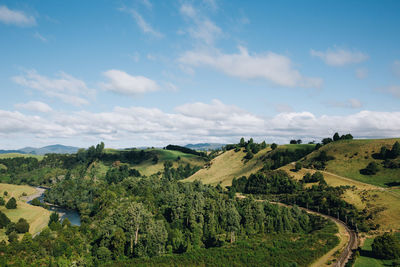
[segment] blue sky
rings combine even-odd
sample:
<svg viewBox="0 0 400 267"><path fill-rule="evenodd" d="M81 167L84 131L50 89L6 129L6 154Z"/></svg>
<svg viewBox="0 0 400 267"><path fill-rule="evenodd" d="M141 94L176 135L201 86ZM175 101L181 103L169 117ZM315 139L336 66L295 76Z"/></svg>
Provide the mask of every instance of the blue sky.
<svg viewBox="0 0 400 267"><path fill-rule="evenodd" d="M58 143L85 147L102 141L109 147L164 146L170 143L181 144L203 142L235 142L242 136L260 141L285 143L292 138L317 141L338 131L344 133L350 132L358 138L383 137L398 137L400 132L400 1L226 1L220 0L186 1L156 1L148 0L126 1L0 1L0 141L0 148L9 149L30 145L39 146Z"/></svg>

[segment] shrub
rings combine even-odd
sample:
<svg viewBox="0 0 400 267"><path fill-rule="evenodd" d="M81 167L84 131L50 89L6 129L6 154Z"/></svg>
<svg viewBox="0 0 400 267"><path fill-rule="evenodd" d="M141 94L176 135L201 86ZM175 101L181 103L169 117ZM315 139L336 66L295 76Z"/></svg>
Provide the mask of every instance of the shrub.
<svg viewBox="0 0 400 267"><path fill-rule="evenodd" d="M302 166L302 164L300 162L296 162L295 166L295 170L296 172L300 170L301 170Z"/></svg>
<svg viewBox="0 0 400 267"><path fill-rule="evenodd" d="M0 210L0 229L1 229L5 227L11 222L9 218L2 212Z"/></svg>
<svg viewBox="0 0 400 267"><path fill-rule="evenodd" d="M3 197L0 197L0 206L4 206L5 205L5 201Z"/></svg>
<svg viewBox="0 0 400 267"><path fill-rule="evenodd" d="M6 207L8 209L15 209L17 208L17 204L15 198L13 197L7 202Z"/></svg>
<svg viewBox="0 0 400 267"><path fill-rule="evenodd" d="M360 170L360 173L364 175L374 175L379 171L378 164L374 162L370 162L367 166L366 168Z"/></svg>
<svg viewBox="0 0 400 267"><path fill-rule="evenodd" d="M29 224L24 218L20 218L18 222L16 223L15 227L17 232L20 233L24 233L29 232L29 226L30 228Z"/></svg>

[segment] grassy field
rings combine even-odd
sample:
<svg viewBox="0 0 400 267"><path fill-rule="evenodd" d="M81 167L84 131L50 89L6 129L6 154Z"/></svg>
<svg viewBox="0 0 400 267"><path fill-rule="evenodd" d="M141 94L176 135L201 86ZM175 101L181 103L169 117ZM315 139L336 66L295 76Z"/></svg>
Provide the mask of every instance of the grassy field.
<svg viewBox="0 0 400 267"><path fill-rule="evenodd" d="M24 185L16 185L6 184L0 183L0 195L4 197L7 202L13 196L17 201L17 209L11 210L7 209L3 206L0 206L0 210L6 214L12 222L17 222L21 218L25 218L29 222L30 226L29 232L33 234L37 233L47 225L50 214L50 211L40 207L36 207L28 204L22 200L22 194L25 193L29 195L36 193L36 189L32 187ZM8 239L5 234L5 229L0 229L0 240ZM4 191L8 191L8 196L3 195Z"/></svg>
<svg viewBox="0 0 400 267"><path fill-rule="evenodd" d="M0 154L0 159L3 158L7 158L24 157L33 157L39 159L37 160L42 160L44 156L42 155L25 154L17 153L8 153L4 154Z"/></svg>
<svg viewBox="0 0 400 267"><path fill-rule="evenodd" d="M367 238L364 242L362 249L360 253L360 257L357 258L354 267L376 267L393 266L392 264L392 260L383 260L377 259L372 256L372 248L371 246L373 242L373 238ZM399 239L400 239L400 234L398 233L396 234Z"/></svg>
<svg viewBox="0 0 400 267"><path fill-rule="evenodd" d="M211 162L211 166L200 170L190 177L184 180L192 182L197 180L201 181L206 184L210 184L215 185L221 183L222 186L231 186L233 178L237 178L243 176L247 176L260 170L263 166L263 164L260 158L266 154L270 149L269 147L258 152L251 160L247 161L243 160L243 157L247 154L242 150L238 152L234 152L234 150L230 150L213 159Z"/></svg>
<svg viewBox="0 0 400 267"><path fill-rule="evenodd" d="M159 158L158 163L154 164L151 159L145 161L132 167L136 168L143 175L149 176L158 172L162 172L164 168L164 161L173 161L173 167L177 167L181 164L186 165L188 162L192 166L196 166L203 167L206 161L202 158L198 156L192 154L188 154L178 151L167 150L159 149L150 149L146 151L154 151ZM181 159L178 161L178 157Z"/></svg>
<svg viewBox="0 0 400 267"><path fill-rule="evenodd" d="M365 208L368 210L373 210L377 209L381 210L374 220L374 222L381 225L381 231L394 230L400 230L400 194L396 193L393 189L388 190L388 189L361 182L343 177L327 172L322 172L327 183L331 186L351 186L356 188L348 189L343 195L343 199L347 202L354 205L361 210ZM308 172L312 173L316 172L314 170L303 168L297 172L292 171L293 165L290 164L280 168L281 169L287 171L294 179L299 180ZM311 187L312 183L306 185Z"/></svg>
<svg viewBox="0 0 400 267"><path fill-rule="evenodd" d="M343 140L327 144L305 158L309 159L319 154L322 151L326 151L327 155L335 157L335 159L327 162L326 170L332 173L359 181L387 188L389 183L400 182L400 169L386 169L381 166L379 172L374 175L362 175L359 171L367 166L371 162L375 162L380 164L383 161L372 158L373 153L379 153L381 147L386 146L391 149L392 145L397 141L400 141L398 137L397 139L382 139L348 140Z"/></svg>

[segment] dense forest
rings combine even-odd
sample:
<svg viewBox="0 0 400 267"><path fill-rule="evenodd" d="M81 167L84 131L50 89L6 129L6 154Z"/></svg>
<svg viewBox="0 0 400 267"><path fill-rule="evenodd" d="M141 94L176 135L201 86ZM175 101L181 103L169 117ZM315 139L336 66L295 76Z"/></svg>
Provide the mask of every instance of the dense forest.
<svg viewBox="0 0 400 267"><path fill-rule="evenodd" d="M70 225L69 220L59 221L57 216L52 216L49 226L34 238L27 232L21 240L10 238L10 243L0 242L0 265L13 264L18 266L26 264L91 265L115 264L164 265L174 262L181 266L188 264L228 264L229 258L217 256L228 252L238 258L238 264L253 261L259 265L294 266L303 266L324 254L339 241L333 234L337 231L336 226L320 217L308 214L296 207L290 208L255 199L250 196L244 199L236 198L230 191L196 182L184 184L180 181L197 171L198 167L185 164L173 165L172 161L165 161L163 172L148 176L144 176L130 164L153 159L152 151L133 150L105 153L103 143L72 155L47 154L41 161L30 158L3 159L1 163L7 167L1 174L3 181L41 185L49 185L52 189L46 191L45 200L50 203L79 211L82 223L80 227ZM284 179L278 174L270 187L273 194L285 190L289 193L297 192L301 186L293 183L294 188L288 187L291 179ZM93 175L93 169L100 161L108 167L104 176ZM315 240L323 240L326 246L314 246ZM257 254L244 256L238 251L250 251ZM42 173L48 173L49 180L38 177ZM246 190L251 191L258 186L249 184ZM32 174L38 174L29 180L22 179ZM267 255L262 251L271 251Z"/></svg>

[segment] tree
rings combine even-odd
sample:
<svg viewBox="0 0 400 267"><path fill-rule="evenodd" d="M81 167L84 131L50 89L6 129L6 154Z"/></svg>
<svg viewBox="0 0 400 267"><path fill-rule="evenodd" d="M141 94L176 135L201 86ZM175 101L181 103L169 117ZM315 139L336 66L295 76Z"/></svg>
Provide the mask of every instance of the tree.
<svg viewBox="0 0 400 267"><path fill-rule="evenodd" d="M241 138L239 143L240 147L244 147L245 145L245 141L243 137Z"/></svg>
<svg viewBox="0 0 400 267"><path fill-rule="evenodd" d="M0 206L4 206L5 205L5 201L3 197L0 197Z"/></svg>
<svg viewBox="0 0 400 267"><path fill-rule="evenodd" d="M302 166L302 164L300 162L296 162L295 166L295 170L296 172L300 170L301 170Z"/></svg>
<svg viewBox="0 0 400 267"><path fill-rule="evenodd" d="M14 231L9 234L8 235L8 240L11 244L12 243L18 242L18 234Z"/></svg>
<svg viewBox="0 0 400 267"><path fill-rule="evenodd" d="M383 259L395 259L400 257L400 241L393 235L388 233L384 233L384 234L375 238L372 245L372 251L375 256L375 257Z"/></svg>
<svg viewBox="0 0 400 267"><path fill-rule="evenodd" d="M0 229L4 228L5 227L11 222L9 218L1 211L0 212Z"/></svg>
<svg viewBox="0 0 400 267"><path fill-rule="evenodd" d="M333 140L330 138L325 138L323 139L322 140L322 144L325 145L332 142Z"/></svg>
<svg viewBox="0 0 400 267"><path fill-rule="evenodd" d="M302 140L300 139L299 139L295 142L298 144L302 144Z"/></svg>
<svg viewBox="0 0 400 267"><path fill-rule="evenodd" d="M20 218L18 222L17 222L15 226L17 233L24 233L29 232L29 227L30 227L28 222L23 218Z"/></svg>
<svg viewBox="0 0 400 267"><path fill-rule="evenodd" d="M8 192L6 191L4 191L3 194L4 196L8 196Z"/></svg>
<svg viewBox="0 0 400 267"><path fill-rule="evenodd" d="M340 137L337 131L333 136L333 141L337 141L340 140Z"/></svg>
<svg viewBox="0 0 400 267"><path fill-rule="evenodd" d="M56 212L52 212L54 213L51 213L49 221L48 226L50 226L52 222L58 223L60 218L59 219L59 214Z"/></svg>
<svg viewBox="0 0 400 267"><path fill-rule="evenodd" d="M233 243L235 242L235 232L239 230L240 226L240 216L237 210L234 205L230 200L227 204L225 216L227 224L227 231L230 232L230 242Z"/></svg>
<svg viewBox="0 0 400 267"><path fill-rule="evenodd" d="M400 156L400 143L397 141L396 141L393 146L390 152L392 158L398 158L396 157Z"/></svg>
<svg viewBox="0 0 400 267"><path fill-rule="evenodd" d="M128 231L130 239L130 252L133 256L133 247L138 244L139 236L139 231L143 225L146 219L146 217L150 217L151 215L145 208L142 203L132 202L128 208L127 211L128 220L126 222L126 227Z"/></svg>
<svg viewBox="0 0 400 267"><path fill-rule="evenodd" d="M248 151L244 158L248 160L252 159L254 156L253 152L250 150L248 150Z"/></svg>
<svg viewBox="0 0 400 267"><path fill-rule="evenodd" d="M17 203L14 197L13 197L7 202L6 207L8 209L16 209L17 207Z"/></svg>
<svg viewBox="0 0 400 267"><path fill-rule="evenodd" d="M271 145L271 149L274 150L276 149L278 145L276 143L272 143Z"/></svg>
<svg viewBox="0 0 400 267"><path fill-rule="evenodd" d="M290 144L297 144L297 140L292 139L291 141L290 139Z"/></svg>

